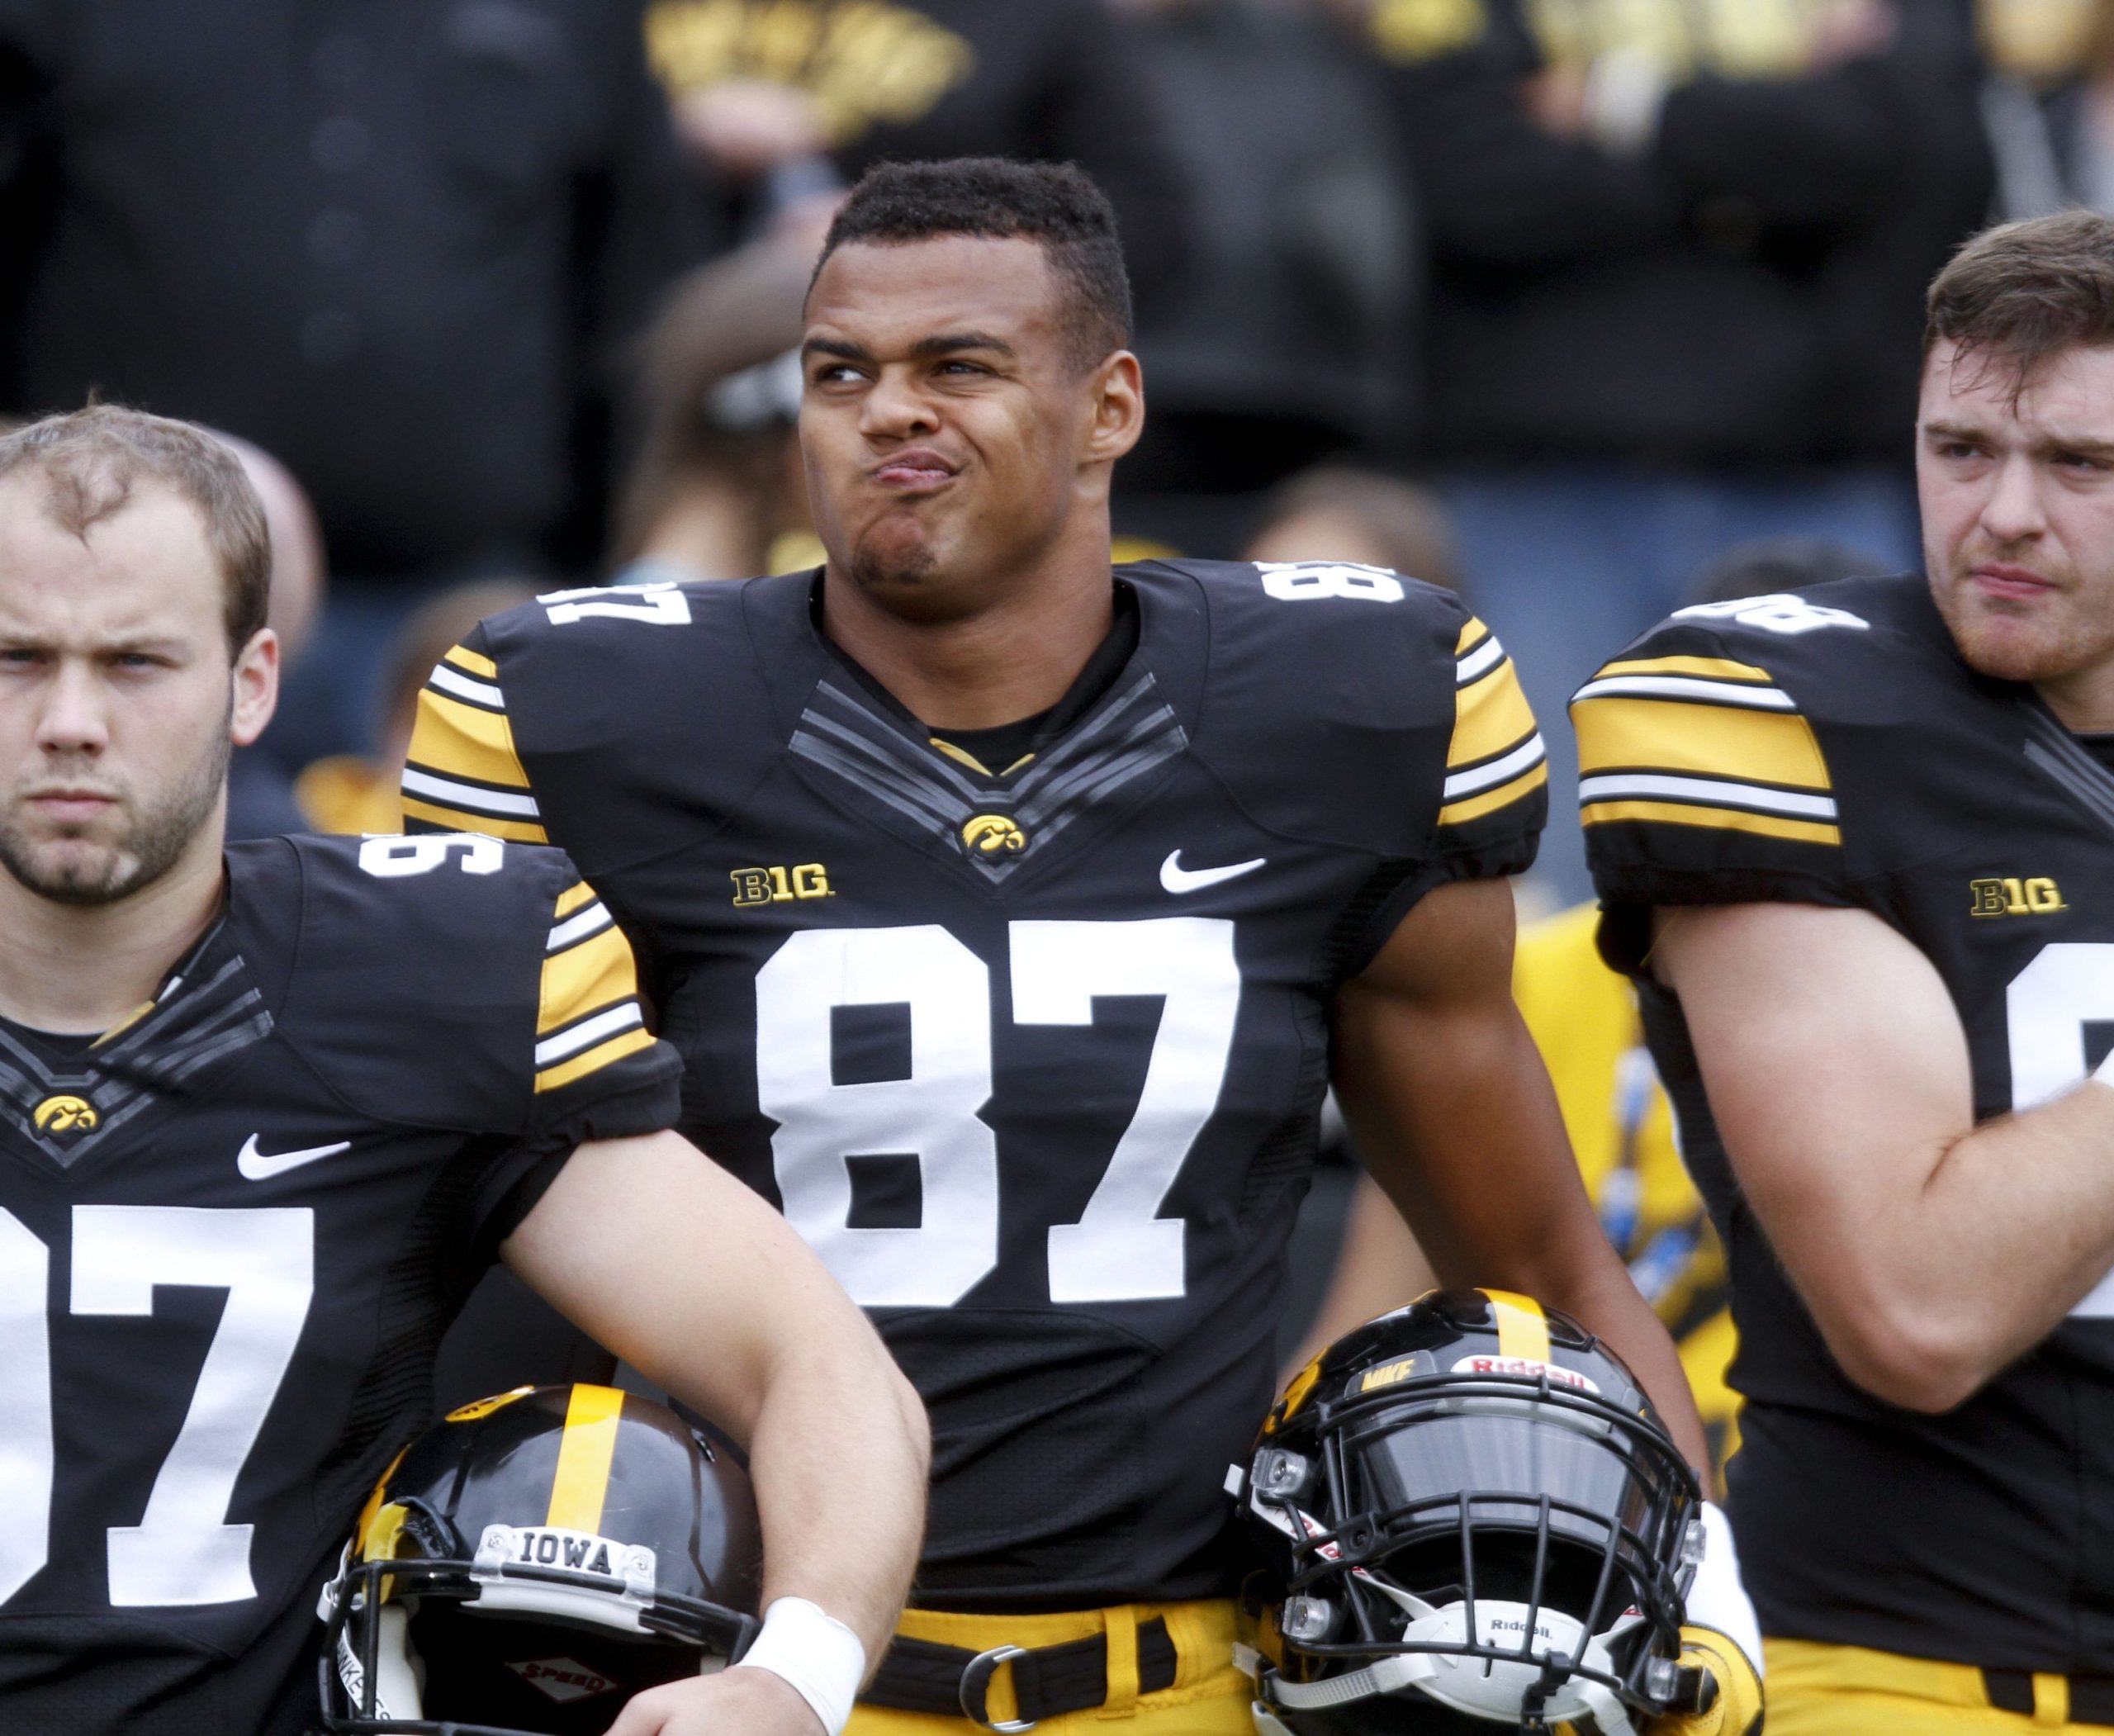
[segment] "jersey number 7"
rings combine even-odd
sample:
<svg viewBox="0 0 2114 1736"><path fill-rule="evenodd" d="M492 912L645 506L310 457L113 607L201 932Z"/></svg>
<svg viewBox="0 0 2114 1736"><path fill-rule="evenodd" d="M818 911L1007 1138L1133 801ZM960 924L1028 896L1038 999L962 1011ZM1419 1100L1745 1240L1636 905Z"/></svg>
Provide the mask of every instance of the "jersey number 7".
<svg viewBox="0 0 2114 1736"><path fill-rule="evenodd" d="M70 1310L74 1316L149 1316L158 1284L225 1289L228 1297L182 1425L157 1474L140 1524L107 1530L109 1599L115 1606L175 1606L241 1601L258 1595L249 1566L253 1526L225 1522L235 1483L279 1389L306 1320L314 1286L314 1212L307 1208L226 1209L84 1205L73 1207ZM20 1590L48 1561L55 1454L47 1301L50 1250L18 1218L0 1209L0 1605Z"/></svg>

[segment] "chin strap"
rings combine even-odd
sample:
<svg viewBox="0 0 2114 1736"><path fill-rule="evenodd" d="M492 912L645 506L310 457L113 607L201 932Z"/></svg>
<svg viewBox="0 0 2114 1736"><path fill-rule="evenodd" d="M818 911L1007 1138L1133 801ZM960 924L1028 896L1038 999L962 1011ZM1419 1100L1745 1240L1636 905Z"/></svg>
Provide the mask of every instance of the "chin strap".
<svg viewBox="0 0 2114 1736"><path fill-rule="evenodd" d="M1436 1672L1434 1661L1427 1653L1384 1657L1367 1667L1315 1682L1296 1683L1273 1674L1264 1691L1269 1700L1294 1710L1330 1710L1375 1695L1389 1693L1430 1679Z"/></svg>
<svg viewBox="0 0 2114 1736"><path fill-rule="evenodd" d="M1738 1644L1715 1629L1690 1625L1682 1629L1681 1673L1698 1679L1686 1709L1670 1710L1649 1721L1646 1736L1758 1736L1762 1726L1763 1693L1760 1672Z"/></svg>

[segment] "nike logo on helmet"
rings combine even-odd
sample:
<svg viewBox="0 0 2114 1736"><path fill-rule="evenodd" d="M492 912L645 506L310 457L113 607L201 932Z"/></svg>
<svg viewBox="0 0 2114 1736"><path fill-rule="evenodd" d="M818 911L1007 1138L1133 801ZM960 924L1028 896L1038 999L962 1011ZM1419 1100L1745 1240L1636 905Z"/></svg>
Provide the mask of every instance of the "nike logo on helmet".
<svg viewBox="0 0 2114 1736"><path fill-rule="evenodd" d="M313 1161L350 1150L352 1141L347 1140L327 1145L274 1154L264 1154L258 1150L258 1135L252 1133L238 1154L238 1169L243 1178L253 1181L266 1180Z"/></svg>
<svg viewBox="0 0 2114 1736"><path fill-rule="evenodd" d="M1179 865L1180 849L1172 851L1160 866L1159 876L1162 887L1168 893L1179 895L1194 892L1238 878L1264 866L1268 858L1257 858L1244 862L1199 870L1185 870Z"/></svg>

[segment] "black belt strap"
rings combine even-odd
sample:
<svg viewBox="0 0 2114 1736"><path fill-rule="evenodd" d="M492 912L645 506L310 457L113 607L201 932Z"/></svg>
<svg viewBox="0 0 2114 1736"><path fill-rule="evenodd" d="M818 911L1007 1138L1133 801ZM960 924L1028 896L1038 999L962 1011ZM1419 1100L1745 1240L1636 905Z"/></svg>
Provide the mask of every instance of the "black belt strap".
<svg viewBox="0 0 2114 1736"><path fill-rule="evenodd" d="M2114 1677L2069 1677L2069 1722L2114 1727ZM2033 1674L2021 1671L1985 1669L1981 1672L1991 1705L1998 1709L2031 1717L2036 1710Z"/></svg>
<svg viewBox="0 0 2114 1736"><path fill-rule="evenodd" d="M1099 1634L1076 1642L1026 1650L1009 1662L1020 1722L1032 1722L1104 1705L1107 1701L1107 1636ZM964 1712L964 1673L979 1653L970 1649L899 1637L892 1643L875 1678L860 1696L861 1702L889 1709L960 1717ZM1139 1690L1142 1694L1172 1687L1177 1677L1177 1653L1164 1619L1156 1615L1136 1627ZM968 1697L967 1710L978 1722L989 1722L984 1693L991 1672L984 1672Z"/></svg>

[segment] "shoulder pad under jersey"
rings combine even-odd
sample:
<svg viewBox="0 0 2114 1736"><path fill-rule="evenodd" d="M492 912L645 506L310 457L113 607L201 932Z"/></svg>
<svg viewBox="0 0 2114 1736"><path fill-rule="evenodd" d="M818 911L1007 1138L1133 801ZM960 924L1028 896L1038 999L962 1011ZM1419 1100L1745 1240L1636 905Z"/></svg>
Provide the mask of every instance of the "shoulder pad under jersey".
<svg viewBox="0 0 2114 1736"><path fill-rule="evenodd" d="M1396 859L1459 858L1459 871L1481 875L1518 871L1529 862L1545 813L1546 757L1534 719L1504 647L1452 592L1378 568L1332 562L1263 563L1187 562L1154 562L1148 569L1188 578L1202 592L1209 655L1194 748L1263 825Z"/></svg>
<svg viewBox="0 0 2114 1736"><path fill-rule="evenodd" d="M652 843L623 835L626 815L682 811L694 828L709 829L765 774L779 748L766 671L775 666L753 624L761 617L767 633L803 614L811 574L746 581L691 581L554 593L485 621L437 666L424 694L404 779L405 815L414 826L483 830L528 842L558 838L590 874L633 859Z"/></svg>
<svg viewBox="0 0 2114 1736"><path fill-rule="evenodd" d="M1788 593L1680 609L1604 666L1574 698L1571 711L1580 747L1581 814L1597 888L1609 906L1787 901L1844 904L1867 902L1859 887L1950 846L1946 815L1984 757L1973 746L2016 690L1975 676L1959 658L1919 576L1851 579Z"/></svg>
<svg viewBox="0 0 2114 1736"><path fill-rule="evenodd" d="M498 1135L523 1134L540 1122L542 1100L655 1045L645 1028L629 943L562 852L475 834L355 838L304 837L231 848L228 855L243 923L284 957L276 1012L280 1032L349 1106L381 1120ZM287 899L285 861L291 849L298 895Z"/></svg>

